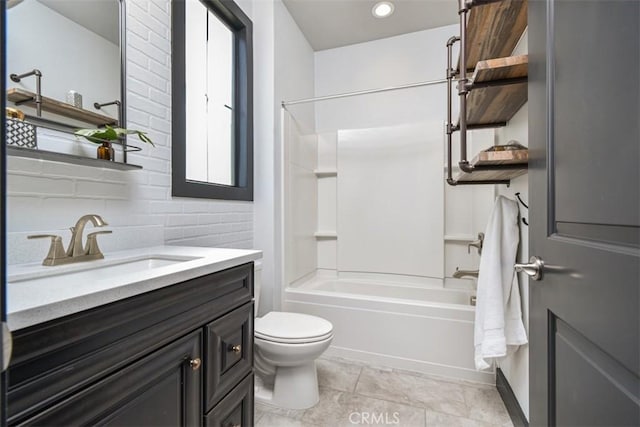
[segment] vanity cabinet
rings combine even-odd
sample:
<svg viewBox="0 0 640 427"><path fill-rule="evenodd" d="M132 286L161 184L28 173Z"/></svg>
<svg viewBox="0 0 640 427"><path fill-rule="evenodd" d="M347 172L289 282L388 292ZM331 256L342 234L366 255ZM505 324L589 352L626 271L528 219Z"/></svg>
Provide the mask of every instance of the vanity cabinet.
<svg viewBox="0 0 640 427"><path fill-rule="evenodd" d="M14 332L14 354L8 373L8 403L9 425L111 425L148 426L171 425L252 426L253 419L253 264L249 263L166 287Z"/></svg>

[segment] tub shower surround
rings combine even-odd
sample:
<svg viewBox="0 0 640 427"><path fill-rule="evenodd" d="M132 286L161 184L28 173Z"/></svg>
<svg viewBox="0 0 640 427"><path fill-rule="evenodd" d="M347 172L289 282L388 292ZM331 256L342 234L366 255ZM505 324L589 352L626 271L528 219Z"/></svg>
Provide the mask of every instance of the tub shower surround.
<svg viewBox="0 0 640 427"><path fill-rule="evenodd" d="M490 384L495 382L494 371L477 372L473 360L474 292L473 281L448 278L455 270L451 265L473 266L478 254L466 252L465 240L477 226L473 223L470 205L463 199L466 215L454 224L447 224L451 204L447 204L442 180L443 140L442 124L437 122L398 123L359 129L347 127L336 131L304 132L285 111L284 122L289 127L284 142L290 153L284 158L294 173L289 174L289 206L293 213L288 227L287 286L283 293L283 309L318 316L329 320L335 328L334 340L326 354L396 368ZM445 233L460 235L462 253L446 250ZM308 211L301 216L302 205ZM306 203L313 195L318 199Z"/></svg>

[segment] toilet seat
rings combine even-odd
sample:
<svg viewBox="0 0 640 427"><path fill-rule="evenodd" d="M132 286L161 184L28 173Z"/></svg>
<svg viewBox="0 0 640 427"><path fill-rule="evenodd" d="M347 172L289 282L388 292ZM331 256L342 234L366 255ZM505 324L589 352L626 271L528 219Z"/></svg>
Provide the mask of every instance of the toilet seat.
<svg viewBox="0 0 640 427"><path fill-rule="evenodd" d="M268 341L286 344L297 344L319 342L333 337L333 328L331 323L324 319L314 316L299 313L283 312L271 312L260 318L256 318L254 328L256 338Z"/></svg>
<svg viewBox="0 0 640 427"><path fill-rule="evenodd" d="M314 343L330 339L334 336L331 332L322 336L316 337L310 337L294 339L286 339L279 337L274 337L262 334L256 333L254 338L261 340L277 343L284 344L297 344Z"/></svg>

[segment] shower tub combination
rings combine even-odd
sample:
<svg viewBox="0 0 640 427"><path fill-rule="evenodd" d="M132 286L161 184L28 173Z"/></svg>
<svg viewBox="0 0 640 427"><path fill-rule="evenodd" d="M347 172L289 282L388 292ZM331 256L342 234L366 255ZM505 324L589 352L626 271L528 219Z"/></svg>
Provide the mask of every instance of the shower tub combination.
<svg viewBox="0 0 640 427"><path fill-rule="evenodd" d="M284 291L283 310L317 315L330 321L334 326L334 340L326 355L347 358L381 366L408 370L447 377L493 384L495 380L494 371L479 372L475 370L473 357L474 351L473 341L475 307L470 304L474 291L444 288L441 279L428 279L419 283L384 283L377 275L363 274L345 274L324 276L320 273L309 278L296 282Z"/></svg>
<svg viewBox="0 0 640 427"><path fill-rule="evenodd" d="M445 103L445 92L435 92L442 80L420 84L434 87L426 91L415 89L408 93L380 91L375 95L353 98L347 103L314 104L316 122L303 122L308 112L294 116L288 107L295 104L328 100L324 98L283 103L282 117L283 175L283 243L284 249L282 310L319 316L333 323L334 340L325 354L360 361L369 364L485 383L495 383L494 372L476 372L474 364L474 327L475 307L471 305L472 290L452 289L444 281L446 262L445 233L468 234L477 227L469 216L454 215L448 229L442 167L445 147L443 122L435 112L438 96ZM459 265L470 265L475 260L452 251ZM343 96L359 96L363 93L351 93Z"/></svg>

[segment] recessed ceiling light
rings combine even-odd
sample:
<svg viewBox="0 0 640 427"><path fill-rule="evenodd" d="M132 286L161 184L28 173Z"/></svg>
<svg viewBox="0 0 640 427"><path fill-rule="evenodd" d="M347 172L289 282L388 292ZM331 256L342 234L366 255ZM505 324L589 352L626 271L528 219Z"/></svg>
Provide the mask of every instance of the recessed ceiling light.
<svg viewBox="0 0 640 427"><path fill-rule="evenodd" d="M383 1L375 4L372 11L373 16L377 18L384 18L389 16L393 13L394 9L393 3L387 1Z"/></svg>

